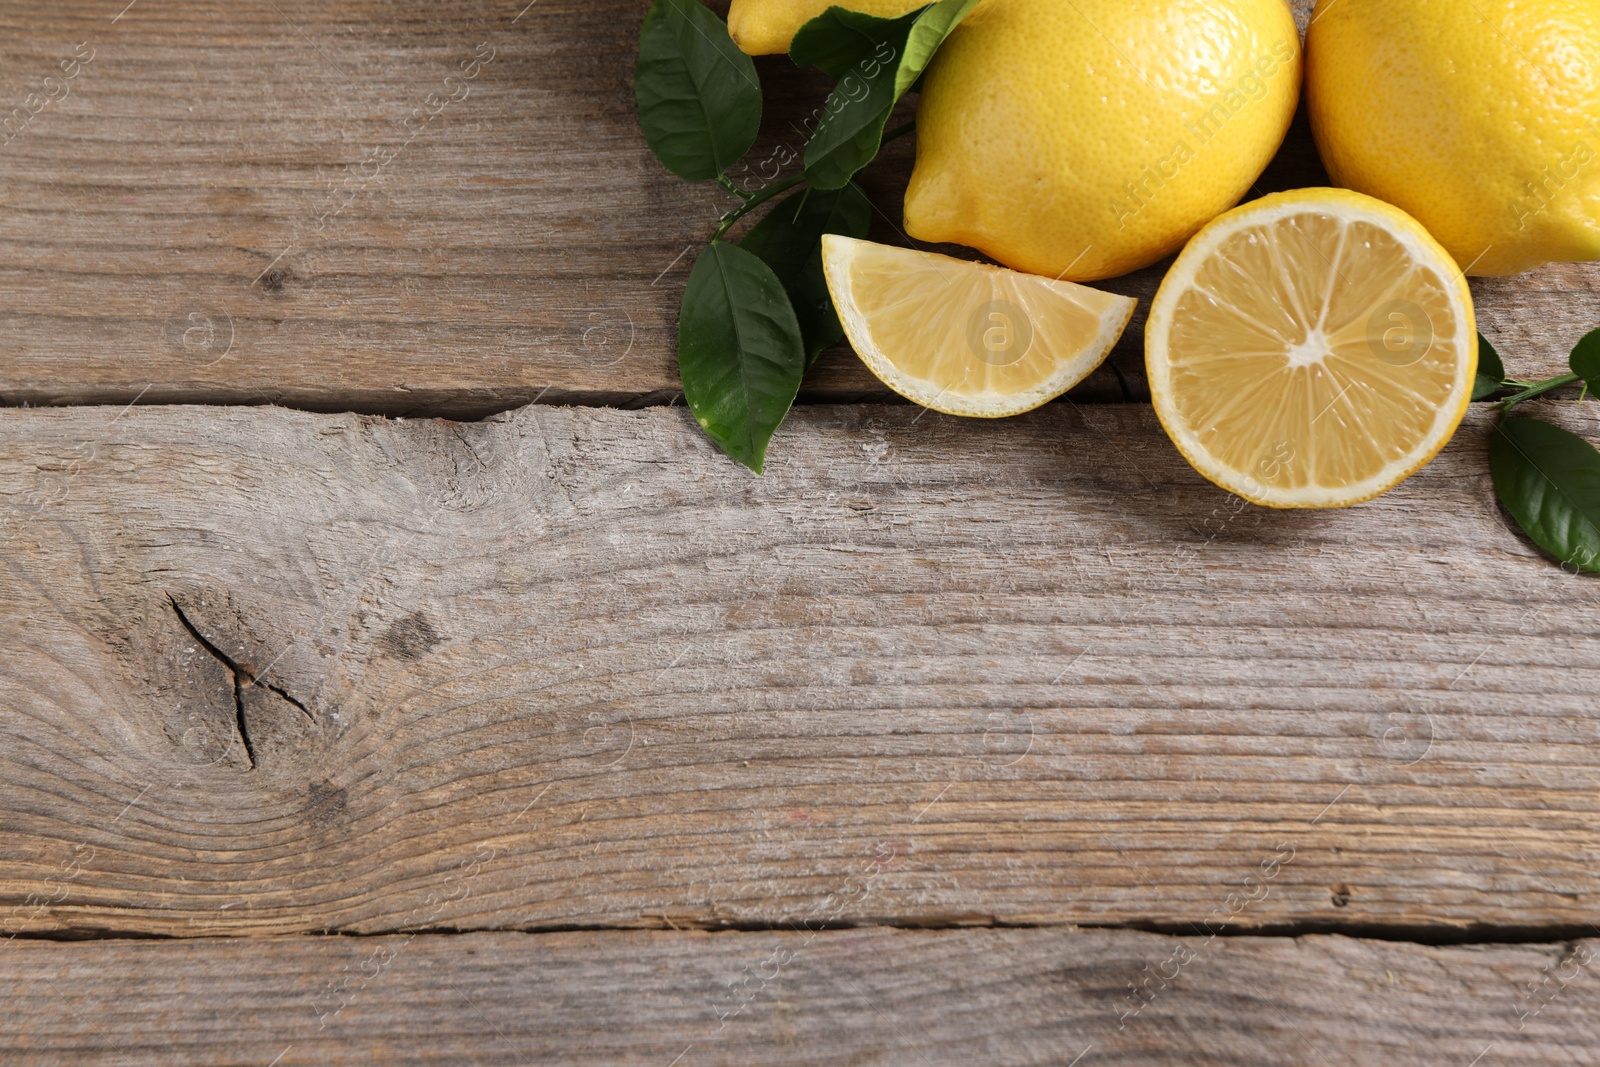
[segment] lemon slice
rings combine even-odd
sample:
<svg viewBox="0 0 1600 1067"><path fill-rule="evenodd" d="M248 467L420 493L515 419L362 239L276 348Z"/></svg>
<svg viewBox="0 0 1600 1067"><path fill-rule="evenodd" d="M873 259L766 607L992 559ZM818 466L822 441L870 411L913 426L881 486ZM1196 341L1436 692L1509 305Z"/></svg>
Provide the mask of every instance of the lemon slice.
<svg viewBox="0 0 1600 1067"><path fill-rule="evenodd" d="M1476 327L1468 284L1452 258L1414 219L1384 202L1345 190L1309 189L1267 196L1220 216L1201 231L1180 255L1157 292L1146 327L1146 360L1153 405L1169 437L1201 475L1251 502L1279 508L1348 506L1384 493L1427 463L1450 438L1468 407L1477 361Z"/></svg>
<svg viewBox="0 0 1600 1067"><path fill-rule="evenodd" d="M1137 301L1078 285L945 256L827 234L821 242L827 285L849 340L867 367L893 391L918 404L951 415L997 418L1023 413L1061 395L1102 363L1126 327Z"/></svg>

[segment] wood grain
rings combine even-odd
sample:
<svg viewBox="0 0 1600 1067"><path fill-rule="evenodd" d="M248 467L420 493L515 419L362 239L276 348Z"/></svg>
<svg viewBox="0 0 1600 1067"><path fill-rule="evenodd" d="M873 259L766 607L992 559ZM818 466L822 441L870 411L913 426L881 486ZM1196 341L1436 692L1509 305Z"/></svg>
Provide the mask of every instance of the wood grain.
<svg viewBox="0 0 1600 1067"><path fill-rule="evenodd" d="M128 7L115 0L10 3L0 10L0 122L34 99L0 136L0 401L15 405L148 402L277 403L318 410L477 416L533 401L629 404L663 403L678 393L674 323L689 264L732 198L670 178L644 147L633 113L631 73L643 5L634 0L471 0L445 4L367 0L146 0ZM1486 328L1519 374L1553 374L1574 341L1600 320L1600 268L1565 266L1475 287ZM742 182L756 184L803 145L804 120L823 98L825 83L773 58L759 65L771 104ZM884 399L884 389L843 346L825 356L804 394L807 399ZM1114 399L1142 395L1142 310L1108 367L1080 387L1080 399ZM900 142L865 177L881 210L873 237L899 243L899 202L914 150ZM1256 191L1326 182L1302 120ZM1161 265L1109 284L1147 304L1164 271Z"/></svg>
<svg viewBox="0 0 1600 1067"><path fill-rule="evenodd" d="M1 1035L9 1064L303 1065L308 1064L589 1064L691 1067L715 1064L993 1065L1247 1067L1492 1067L1589 1063L1600 1032L1600 942L1439 947L1322 937L1292 939L1169 937L1126 931L1074 930L897 931L880 929L828 932L471 934L456 936L54 943L17 941L0 948Z"/></svg>
<svg viewBox="0 0 1600 1067"><path fill-rule="evenodd" d="M6 932L240 933L776 923L1188 923L1342 929L1583 929L1598 919L1600 586L1557 569L1506 527L1487 482L1481 410L1435 463L1385 498L1345 512L1279 514L1250 507L1203 482L1176 456L1146 407L1060 405L997 425L872 405L800 410L778 436L766 477L750 476L713 451L680 407L631 412L533 407L474 426L254 409L41 409L0 413L0 906ZM1569 404L1550 406L1573 429L1600 438L1596 416Z"/></svg>

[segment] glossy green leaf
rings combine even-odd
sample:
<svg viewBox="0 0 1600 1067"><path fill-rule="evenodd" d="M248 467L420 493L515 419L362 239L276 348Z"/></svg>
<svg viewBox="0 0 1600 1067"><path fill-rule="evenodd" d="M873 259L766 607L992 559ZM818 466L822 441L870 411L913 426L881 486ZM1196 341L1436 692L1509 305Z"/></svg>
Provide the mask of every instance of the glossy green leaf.
<svg viewBox="0 0 1600 1067"><path fill-rule="evenodd" d="M913 27L906 42L905 53L896 72L896 99L903 95L917 83L939 47L960 22L977 6L979 0L943 0L924 11Z"/></svg>
<svg viewBox="0 0 1600 1067"><path fill-rule="evenodd" d="M805 166L809 184L818 189L835 189L843 186L875 157L881 145L885 124L895 102L893 67L880 65L878 77L873 78L851 71L842 77L825 102L823 117L806 147ZM893 44L897 56L903 48L903 40Z"/></svg>
<svg viewBox="0 0 1600 1067"><path fill-rule="evenodd" d="M713 242L701 253L692 270L682 304L679 327L679 365L686 403L707 435L729 455L759 473L763 465L768 442L794 401L804 372L805 354L799 324L784 288L775 273L757 256L729 243Z"/></svg>
<svg viewBox="0 0 1600 1067"><path fill-rule="evenodd" d="M891 62L896 54L885 47L890 41L902 41L924 9L895 18L882 18L835 6L804 24L791 40L789 57L799 68L815 67L837 80L860 65L865 73L873 71L872 62Z"/></svg>
<svg viewBox="0 0 1600 1067"><path fill-rule="evenodd" d="M842 186L875 157L882 143L883 129L896 102L918 80L940 45L979 0L943 0L918 12L913 19L880 20L878 30L886 34L875 46L869 62L860 62L842 74L825 104L823 118L806 146L805 165L809 183L817 189L834 189ZM838 57L830 52L830 62Z"/></svg>
<svg viewBox="0 0 1600 1067"><path fill-rule="evenodd" d="M1562 561L1589 571L1600 571L1600 454L1589 442L1547 422L1531 418L1514 417L1502 419L1490 441L1489 455L1491 472L1498 498L1517 523L1537 544Z"/></svg>
<svg viewBox="0 0 1600 1067"><path fill-rule="evenodd" d="M1585 381L1591 394L1600 395L1600 328L1591 332L1581 339L1571 353L1569 364L1572 371Z"/></svg>
<svg viewBox="0 0 1600 1067"><path fill-rule="evenodd" d="M731 40L726 25L698 0L656 0L644 19L635 78L635 93L641 129L652 152L672 173L691 181L708 181L720 176L752 146L759 126L763 98L753 63Z"/></svg>
<svg viewBox="0 0 1600 1067"><path fill-rule="evenodd" d="M782 201L748 233L739 246L761 258L773 270L791 299L805 345L807 370L820 352L844 334L827 288L822 264L821 237L829 233L866 238L873 208L860 186L851 183L836 191L801 191Z"/></svg>
<svg viewBox="0 0 1600 1067"><path fill-rule="evenodd" d="M1503 363L1492 343L1479 332L1478 339L1478 363L1477 374L1472 395L1472 400L1482 400L1492 395L1502 387L1505 374Z"/></svg>

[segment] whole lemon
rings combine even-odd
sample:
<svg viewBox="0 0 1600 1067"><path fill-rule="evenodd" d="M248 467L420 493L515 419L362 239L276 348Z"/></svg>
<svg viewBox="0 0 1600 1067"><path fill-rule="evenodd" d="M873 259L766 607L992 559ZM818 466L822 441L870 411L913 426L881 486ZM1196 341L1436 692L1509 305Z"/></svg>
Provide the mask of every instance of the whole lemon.
<svg viewBox="0 0 1600 1067"><path fill-rule="evenodd" d="M1300 39L1287 0L984 0L942 45L926 75L917 115L917 159L905 200L905 230L919 240L967 244L1018 270L1086 281L1121 275L1165 257L1248 192L1283 140L1297 104L1301 75Z"/></svg>
<svg viewBox="0 0 1600 1067"><path fill-rule="evenodd" d="M1416 217L1471 275L1510 275L1550 262L1600 258L1600 0L1319 0L1307 36L1307 101L1317 145L1335 183L1388 201Z"/></svg>
<svg viewBox="0 0 1600 1067"><path fill-rule="evenodd" d="M761 55L787 52L794 34L807 22L823 13L831 6L841 6L851 10L881 17L898 17L925 5L929 0L849 0L837 5L833 0L732 0L729 8L728 23L730 35L741 50L750 55Z"/></svg>

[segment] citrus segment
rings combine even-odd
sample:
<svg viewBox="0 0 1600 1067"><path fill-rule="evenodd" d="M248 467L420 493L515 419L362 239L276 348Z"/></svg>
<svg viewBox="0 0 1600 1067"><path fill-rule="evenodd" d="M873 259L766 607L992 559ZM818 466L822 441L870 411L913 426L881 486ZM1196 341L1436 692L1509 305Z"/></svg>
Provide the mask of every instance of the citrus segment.
<svg viewBox="0 0 1600 1067"><path fill-rule="evenodd" d="M1102 363L1130 320L1136 300L1077 285L940 255L827 234L822 241L827 284L849 339L863 362L890 388L913 402L948 414L981 417L1003 417L1030 410L1065 392Z"/></svg>
<svg viewBox="0 0 1600 1067"><path fill-rule="evenodd" d="M1341 190L1317 189L1272 195L1224 214L1203 230L1181 254L1157 293L1146 329L1147 367L1153 404L1169 436L1196 469L1213 482L1253 502L1278 507L1333 507L1357 503L1385 491L1424 465L1447 442L1466 410L1476 369L1476 332L1469 290L1453 260L1413 218L1373 198Z"/></svg>

